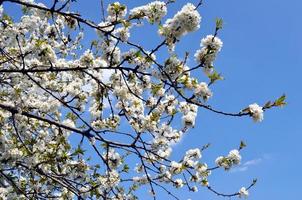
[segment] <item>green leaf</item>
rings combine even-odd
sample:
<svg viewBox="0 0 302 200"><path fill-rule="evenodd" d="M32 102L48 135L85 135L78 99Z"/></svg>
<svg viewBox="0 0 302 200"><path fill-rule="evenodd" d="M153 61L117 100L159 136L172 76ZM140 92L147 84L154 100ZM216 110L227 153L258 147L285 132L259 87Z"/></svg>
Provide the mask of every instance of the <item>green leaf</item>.
<svg viewBox="0 0 302 200"><path fill-rule="evenodd" d="M150 118L151 121L158 121L160 117L160 114L156 112L152 112Z"/></svg>
<svg viewBox="0 0 302 200"><path fill-rule="evenodd" d="M41 39L37 39L36 41L35 39L35 47L40 48L42 45L47 44L46 40Z"/></svg>
<svg viewBox="0 0 302 200"><path fill-rule="evenodd" d="M126 8L126 6L125 5L121 5L120 8L121 10L125 10Z"/></svg>
<svg viewBox="0 0 302 200"><path fill-rule="evenodd" d="M130 168L129 167L127 164L125 164L122 171L128 173Z"/></svg>
<svg viewBox="0 0 302 200"><path fill-rule="evenodd" d="M276 106L280 107L286 105L285 98L286 100L286 95L285 94L283 95L277 99L274 103L274 106Z"/></svg>
<svg viewBox="0 0 302 200"><path fill-rule="evenodd" d="M120 5L115 3L112 3L111 6L113 6L115 12L118 13L120 9Z"/></svg>
<svg viewBox="0 0 302 200"><path fill-rule="evenodd" d="M217 18L216 21L216 30L222 29L223 27L223 20L221 18Z"/></svg>
<svg viewBox="0 0 302 200"><path fill-rule="evenodd" d="M241 141L240 144L239 150L240 150L246 147L247 146L245 142L243 141Z"/></svg>
<svg viewBox="0 0 302 200"><path fill-rule="evenodd" d="M173 109L172 113L172 117L173 116L178 113L177 109Z"/></svg>
<svg viewBox="0 0 302 200"><path fill-rule="evenodd" d="M142 55L141 51L140 50L135 53L135 57L141 57Z"/></svg>
<svg viewBox="0 0 302 200"><path fill-rule="evenodd" d="M24 15L28 15L30 12L29 13L30 9L28 7L24 6L22 7L22 11Z"/></svg>
<svg viewBox="0 0 302 200"><path fill-rule="evenodd" d="M101 147L103 147L105 149L109 148L108 147L108 145L105 141L104 143L101 143Z"/></svg>
<svg viewBox="0 0 302 200"><path fill-rule="evenodd" d="M208 181L205 177L201 182L202 186L208 186Z"/></svg>
<svg viewBox="0 0 302 200"><path fill-rule="evenodd" d="M199 84L197 79L192 79L191 82L193 86L197 86Z"/></svg>
<svg viewBox="0 0 302 200"><path fill-rule="evenodd" d="M158 91L162 88L162 84L153 84L151 87L151 93L154 95L156 95Z"/></svg>
<svg viewBox="0 0 302 200"><path fill-rule="evenodd" d="M97 40L93 40L91 43L92 48L93 47L97 47L98 43L98 41Z"/></svg>
<svg viewBox="0 0 302 200"><path fill-rule="evenodd" d="M125 20L123 20L122 23L125 28L127 28L131 26L131 23Z"/></svg>
<svg viewBox="0 0 302 200"><path fill-rule="evenodd" d="M207 76L209 77L207 78L210 78L210 82L209 85L213 84L214 83L218 80L223 80L224 78L220 75L222 74L220 74L215 71L211 74Z"/></svg>
<svg viewBox="0 0 302 200"><path fill-rule="evenodd" d="M158 29L161 31L163 29L163 25L159 24Z"/></svg>
<svg viewBox="0 0 302 200"><path fill-rule="evenodd" d="M138 189L139 188L137 184L133 184L130 188L130 190L134 191Z"/></svg>
<svg viewBox="0 0 302 200"><path fill-rule="evenodd" d="M8 15L4 13L3 12L2 20L5 21L10 24L13 24L13 19Z"/></svg>
<svg viewBox="0 0 302 200"><path fill-rule="evenodd" d="M76 121L78 118L74 113L70 112L68 114L67 112L66 118L72 120L72 121Z"/></svg>
<svg viewBox="0 0 302 200"><path fill-rule="evenodd" d="M85 151L86 150L82 149L79 145L76 150L75 148L75 150L74 154L77 155L82 154L80 155L84 155Z"/></svg>

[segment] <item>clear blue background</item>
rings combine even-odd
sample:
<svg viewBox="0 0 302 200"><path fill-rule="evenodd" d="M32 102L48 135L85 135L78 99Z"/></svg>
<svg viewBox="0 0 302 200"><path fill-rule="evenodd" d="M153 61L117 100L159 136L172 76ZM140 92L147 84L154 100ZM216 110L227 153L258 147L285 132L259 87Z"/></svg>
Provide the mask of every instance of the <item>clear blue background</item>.
<svg viewBox="0 0 302 200"><path fill-rule="evenodd" d="M301 18L302 0L283 1L279 0L226 0L206 0L199 10L202 16L201 28L197 31L182 38L182 42L177 45L176 51L181 57L186 50L192 54L188 63L192 66L196 65L193 58L194 51L199 48L200 39L208 34L212 34L215 26L215 19L219 17L224 19L224 27L219 36L225 44L215 63L216 68L226 78L212 87L215 96L208 102L214 107L225 111L236 112L250 104L256 102L262 105L268 100L273 100L286 92L288 105L281 109L275 109L265 112L265 120L261 123L254 123L249 117L235 118L223 116L200 109L195 129L189 131L180 144L174 147L174 156L176 157L184 153L186 149L199 147L210 142L211 146L203 155L203 160L213 166L213 162L217 156L227 154L229 150L237 148L241 140L246 141L248 147L242 151L243 160L241 166L229 172L215 171L209 179L212 186L219 191L226 193L237 192L241 186L248 186L253 178L258 178L258 183L250 192L250 199L261 200L271 199L276 200L290 199L295 200L301 198L299 193L302 186L301 181L302 177L300 167L302 163L301 148L301 85L301 61L302 27ZM85 17L97 22L101 19L100 0L78 0L74 8L79 11ZM138 41L151 49L162 40L156 33L156 27L145 28L134 29L132 41ZM183 188L180 192L176 192L181 199L224 199L215 195L204 188L199 188L199 193L192 193ZM173 16L187 1L177 0L175 4L168 5L168 17ZM127 4L129 8L144 4L149 1L127 0L122 2ZM146 191L140 192L142 199L151 199ZM159 199L172 199L161 192L157 194ZM94 39L93 30L85 36L88 40ZM13 9L8 3L7 10ZM111 1L104 0L106 5ZM197 0L191 2L196 4ZM207 80L200 76L202 80Z"/></svg>

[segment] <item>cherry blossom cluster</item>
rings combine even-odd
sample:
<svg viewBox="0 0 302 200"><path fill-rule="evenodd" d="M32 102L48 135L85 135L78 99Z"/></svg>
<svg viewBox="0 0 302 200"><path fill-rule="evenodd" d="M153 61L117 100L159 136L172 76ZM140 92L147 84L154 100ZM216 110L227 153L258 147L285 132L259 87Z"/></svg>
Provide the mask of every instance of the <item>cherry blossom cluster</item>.
<svg viewBox="0 0 302 200"><path fill-rule="evenodd" d="M213 68L213 62L216 58L218 52L221 50L223 43L217 36L209 35L207 36L201 40L201 45L200 43L201 49L197 50L195 54L195 58L197 62L202 63L203 63L205 72L208 73L212 72Z"/></svg>
<svg viewBox="0 0 302 200"><path fill-rule="evenodd" d="M241 158L241 156L238 150L234 149L235 150L230 151L228 155L229 156L220 156L217 158L215 162L217 166L222 167L226 170L229 170L232 166L240 164Z"/></svg>
<svg viewBox="0 0 302 200"><path fill-rule="evenodd" d="M177 13L176 13L174 17L167 20L166 21L161 29L159 29L159 34L165 37L168 45L173 50L175 42L182 36L185 35L190 32L196 31L200 27L201 17L197 10L194 8L196 8L193 4L189 3L188 3Z"/></svg>
<svg viewBox="0 0 302 200"><path fill-rule="evenodd" d="M139 19L142 18L146 18L151 24L155 23L159 23L163 17L167 14L167 10L166 3L161 1L154 1L146 5L137 7L130 10L129 18L137 18Z"/></svg>

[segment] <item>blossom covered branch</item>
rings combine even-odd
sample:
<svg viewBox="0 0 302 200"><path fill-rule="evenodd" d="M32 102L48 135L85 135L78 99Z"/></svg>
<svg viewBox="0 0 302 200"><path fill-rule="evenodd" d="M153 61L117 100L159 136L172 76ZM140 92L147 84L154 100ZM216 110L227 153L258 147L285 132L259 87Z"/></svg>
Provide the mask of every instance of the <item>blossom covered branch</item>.
<svg viewBox="0 0 302 200"><path fill-rule="evenodd" d="M203 38L200 47L195 54L195 66L190 66L186 63L189 53L183 59L176 54L175 49L182 38L199 29L202 17L197 9L203 4L201 0L195 5L187 2L172 18L166 18L167 12L172 1L156 1L128 10L127 6L117 2L108 4L107 16L103 10L103 22L93 22L72 11L73 0L55 0L48 6L33 0L2 0L0 5L0 145L2 150L0 154L0 198L7 199L132 199L136 199L136 191L146 184L154 200L158 190L162 190L172 197L178 199L173 193L171 188L181 188L185 186L192 192L197 192L199 187L203 187L217 195L227 197L237 196L244 197L248 196L248 191L255 183L229 194L224 194L215 190L208 179L212 172L221 168L227 171L240 163L242 146L237 150L231 150L228 155L218 157L211 168L202 159L202 152L209 147L189 149L179 160L170 160L174 144L179 143L184 134L194 127L199 107L221 115L237 117L250 116L256 123L263 120L264 110L285 105L285 96L261 106L254 103L239 111L232 113L218 110L206 103L214 96L210 86L223 78L212 65L224 45L217 35L222 26L222 20L217 20L214 33ZM144 22L158 27L159 41L151 50L131 40L132 28L140 28ZM5 11L5 6L22 7L22 17L16 20ZM84 32L92 28L96 34L88 47L84 45ZM194 77L192 71L202 70L208 79L201 81L199 77ZM166 59L158 59L156 55L165 48L169 51ZM177 124L182 121L181 129Z"/></svg>

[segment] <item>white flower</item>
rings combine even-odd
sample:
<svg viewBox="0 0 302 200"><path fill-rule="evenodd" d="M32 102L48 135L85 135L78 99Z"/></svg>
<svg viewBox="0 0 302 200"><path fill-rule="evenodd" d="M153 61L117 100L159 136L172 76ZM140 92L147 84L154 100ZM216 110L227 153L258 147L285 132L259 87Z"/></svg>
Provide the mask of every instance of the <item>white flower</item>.
<svg viewBox="0 0 302 200"><path fill-rule="evenodd" d="M103 32L101 31L108 32L109 32L113 30L114 28L114 27L111 22L109 22L105 21L107 22L102 22L98 24L98 29L99 27L102 31L97 30L96 32L101 36L103 35Z"/></svg>
<svg viewBox="0 0 302 200"><path fill-rule="evenodd" d="M184 159L183 161L183 165L186 167L193 167L199 162L195 161L194 161L190 159Z"/></svg>
<svg viewBox="0 0 302 200"><path fill-rule="evenodd" d="M235 150L231 150L228 155L228 156L225 157L221 156L218 157L215 162L217 166L222 167L226 170L228 170L234 165L238 165L240 163L241 159L241 157L238 150L236 148Z"/></svg>
<svg viewBox="0 0 302 200"><path fill-rule="evenodd" d="M159 34L166 37L168 46L170 46L173 50L173 46L175 42L175 38L178 38L188 33L196 30L200 27L201 17L197 10L196 10L194 5L190 3L187 3L180 11L176 13L176 14L172 19L168 19L163 26L159 31Z"/></svg>
<svg viewBox="0 0 302 200"><path fill-rule="evenodd" d="M81 66L82 65L84 66L82 67L93 66L94 61L94 57L91 51L90 50L86 50L80 59Z"/></svg>
<svg viewBox="0 0 302 200"><path fill-rule="evenodd" d="M11 187L0 187L0 199L7 200L8 199L8 195L13 192L11 192ZM20 197L19 195L18 197ZM16 196L15 198L17 198Z"/></svg>
<svg viewBox="0 0 302 200"><path fill-rule="evenodd" d="M110 172L106 172L106 174L103 178L101 177L100 176L99 180L105 187L110 188L111 188L118 185L120 182L120 176L119 172L115 170L111 170Z"/></svg>
<svg viewBox="0 0 302 200"><path fill-rule="evenodd" d="M228 159L230 160L235 164L239 164L241 160L241 157L238 150L236 149L232 150L231 150L228 155Z"/></svg>
<svg viewBox="0 0 302 200"><path fill-rule="evenodd" d="M249 194L248 189L247 191L245 187L242 187L239 191L239 197L242 198L242 197L247 198Z"/></svg>
<svg viewBox="0 0 302 200"><path fill-rule="evenodd" d="M179 174L182 170L182 164L174 161L173 162L172 160L170 169L171 173L175 174Z"/></svg>
<svg viewBox="0 0 302 200"><path fill-rule="evenodd" d="M166 158L170 156L171 155L172 149L170 148L168 148L163 150L161 149L156 153L162 158Z"/></svg>
<svg viewBox="0 0 302 200"><path fill-rule="evenodd" d="M197 114L195 112L189 111L187 114L183 115L182 120L185 127L194 127L195 123L195 121Z"/></svg>
<svg viewBox="0 0 302 200"><path fill-rule="evenodd" d="M163 74L162 73L162 78L167 79L168 77L166 76L169 76L170 79L175 80L184 70L184 66L182 61L180 60L175 56L171 56L170 58L165 61L165 66Z"/></svg>
<svg viewBox="0 0 302 200"><path fill-rule="evenodd" d="M66 119L61 123L69 127L74 128L75 126L75 122L73 120L66 118L68 119Z"/></svg>
<svg viewBox="0 0 302 200"><path fill-rule="evenodd" d="M121 41L126 42L130 36L129 28L128 28L120 27L122 28L117 28L113 33L117 35L121 40Z"/></svg>
<svg viewBox="0 0 302 200"><path fill-rule="evenodd" d="M198 190L197 186L194 186L190 189L194 192L198 192Z"/></svg>
<svg viewBox="0 0 302 200"><path fill-rule="evenodd" d="M207 47L212 50L219 52L221 50L223 43L216 35L215 37L212 35L207 35L206 37L201 40L201 47Z"/></svg>
<svg viewBox="0 0 302 200"><path fill-rule="evenodd" d="M109 62L109 63L116 64L120 62L121 55L121 51L120 48L115 45L115 40L111 40L110 42L102 42L101 47L101 48L103 51L103 58Z"/></svg>
<svg viewBox="0 0 302 200"><path fill-rule="evenodd" d="M134 169L136 173L141 173L143 170L144 169L142 165L136 164L135 168Z"/></svg>
<svg viewBox="0 0 302 200"><path fill-rule="evenodd" d="M164 88L160 88L156 93L156 95L160 97L164 96L165 92L165 89Z"/></svg>
<svg viewBox="0 0 302 200"><path fill-rule="evenodd" d="M89 197L89 188L85 186L84 186L79 189L79 190L81 194L81 197L85 199Z"/></svg>
<svg viewBox="0 0 302 200"><path fill-rule="evenodd" d="M129 92L127 86L118 86L118 85L114 87L114 91L115 95L121 99L127 99L129 96Z"/></svg>
<svg viewBox="0 0 302 200"><path fill-rule="evenodd" d="M217 158L215 162L217 165L217 166L222 167L226 170L228 170L232 167L233 163L226 157L223 157L221 156Z"/></svg>
<svg viewBox="0 0 302 200"><path fill-rule="evenodd" d="M217 36L214 37L213 35L209 35L204 38L201 41L200 45L201 49L197 50L195 54L194 53L195 60L199 63L203 63L203 70L204 70L206 74L210 74L213 70L212 68L213 62L214 61L216 57L218 52L221 50L223 43Z"/></svg>
<svg viewBox="0 0 302 200"><path fill-rule="evenodd" d="M195 149L191 149L187 151L185 156L191 158L196 159L200 159L201 158L201 154L200 149L196 148Z"/></svg>
<svg viewBox="0 0 302 200"><path fill-rule="evenodd" d="M148 183L148 179L147 176L144 175L143 177L139 177L137 176L132 178L133 181L139 184L144 184Z"/></svg>
<svg viewBox="0 0 302 200"><path fill-rule="evenodd" d="M212 93L210 89L208 87L207 83L203 82L201 82L201 83L197 85L194 92L196 96L199 96L203 97L204 100L208 100L211 96L212 98Z"/></svg>
<svg viewBox="0 0 302 200"><path fill-rule="evenodd" d="M216 158L215 163L217 166L222 166L222 164L224 157L222 156L220 156Z"/></svg>
<svg viewBox="0 0 302 200"><path fill-rule="evenodd" d="M23 156L23 152L21 151L17 148L13 148L12 150L11 148L9 152L6 153L8 153L8 157L12 159L18 159L22 157Z"/></svg>
<svg viewBox="0 0 302 200"><path fill-rule="evenodd" d="M166 3L164 2L159 1L155 1L146 5L134 8L135 9L130 10L130 15L129 13L130 18L140 18L144 17L151 23L159 23L162 18L163 17L167 14L167 10Z"/></svg>
<svg viewBox="0 0 302 200"><path fill-rule="evenodd" d="M163 180L168 183L172 182L170 181L172 177L172 174L168 171L167 170L164 174L164 176Z"/></svg>
<svg viewBox="0 0 302 200"><path fill-rule="evenodd" d="M188 102L182 101L184 102L180 102L179 105L179 110L183 113L185 114L189 112L190 108L188 104L186 103Z"/></svg>
<svg viewBox="0 0 302 200"><path fill-rule="evenodd" d="M108 20L111 21L115 21L120 19L126 16L127 12L127 9L125 5L121 5L119 2L116 2L109 4L107 8L108 16Z"/></svg>
<svg viewBox="0 0 302 200"><path fill-rule="evenodd" d="M198 163L195 167L197 173L195 174L198 176L206 177L210 175L211 175L211 170L208 170L208 167L206 163Z"/></svg>
<svg viewBox="0 0 302 200"><path fill-rule="evenodd" d="M184 183L183 185L183 180L181 179L176 179L174 182L174 184L176 188L180 188L183 187Z"/></svg>
<svg viewBox="0 0 302 200"><path fill-rule="evenodd" d="M166 170L166 166L164 165L160 165L160 166L159 168L160 172L164 172Z"/></svg>
<svg viewBox="0 0 302 200"><path fill-rule="evenodd" d="M260 122L262 121L264 117L263 115L263 111L262 106L261 108L258 104L254 103L254 104L249 105L249 107L248 107L254 121L256 122Z"/></svg>

